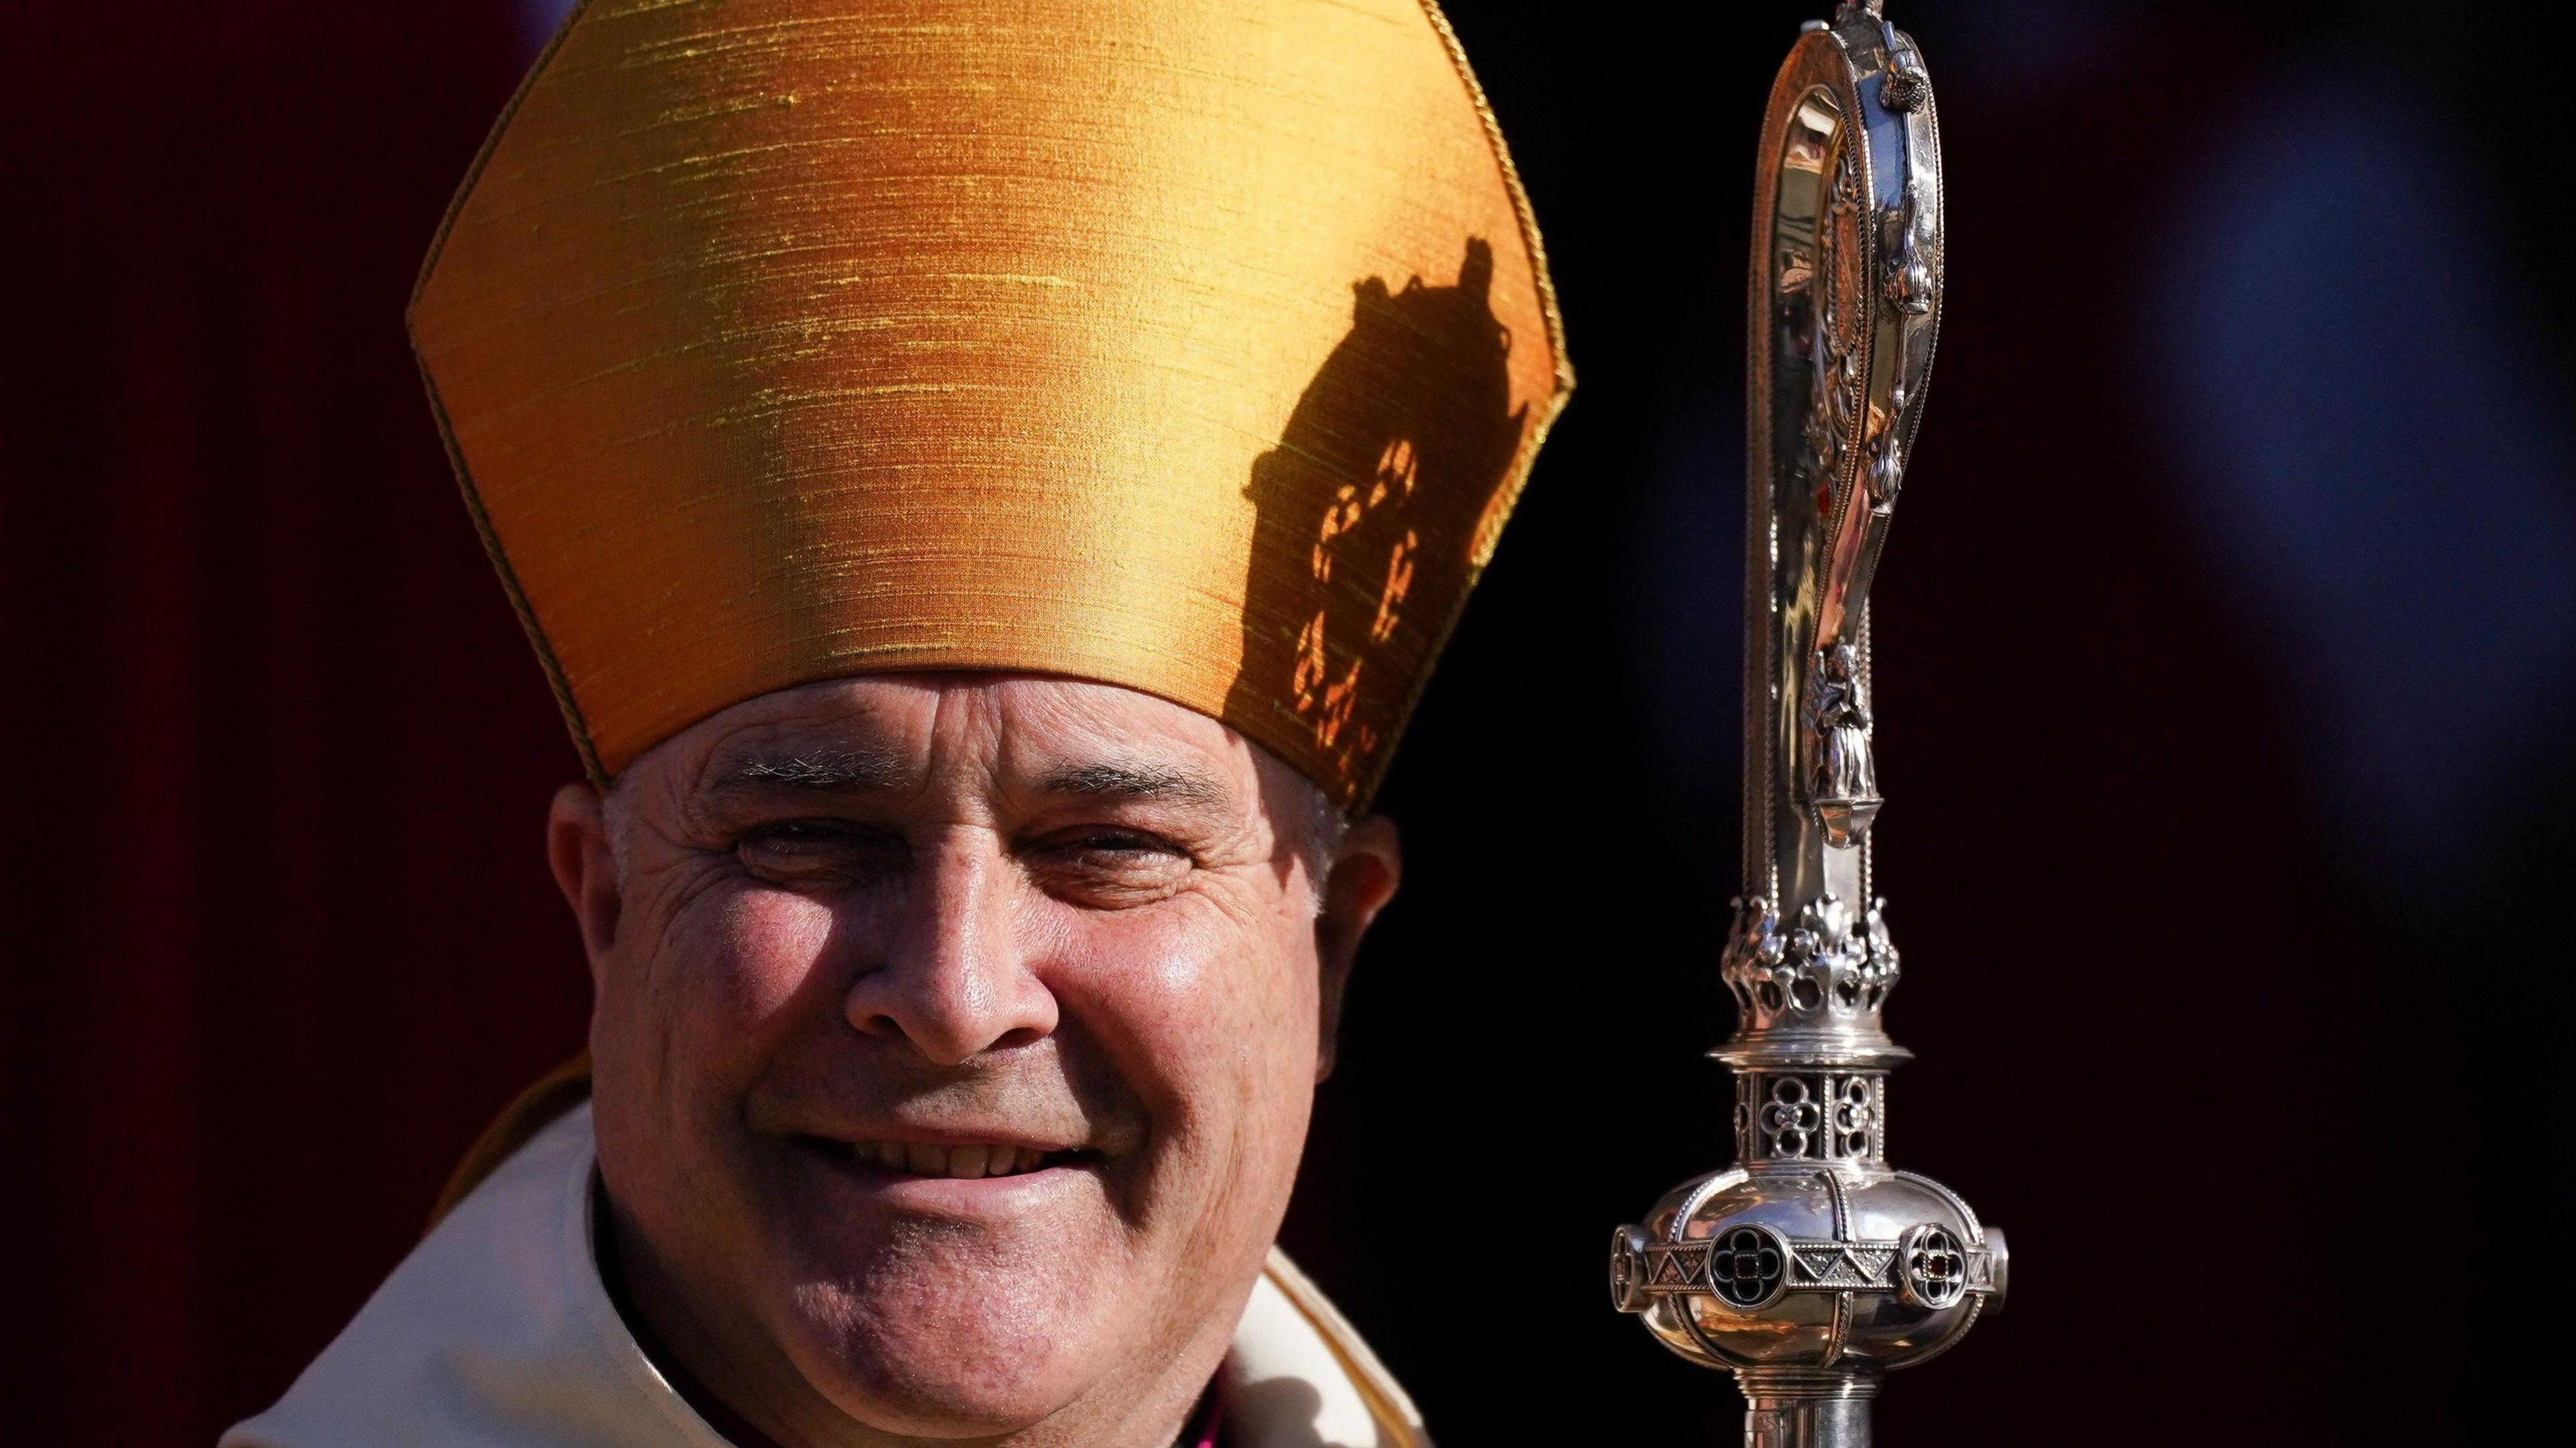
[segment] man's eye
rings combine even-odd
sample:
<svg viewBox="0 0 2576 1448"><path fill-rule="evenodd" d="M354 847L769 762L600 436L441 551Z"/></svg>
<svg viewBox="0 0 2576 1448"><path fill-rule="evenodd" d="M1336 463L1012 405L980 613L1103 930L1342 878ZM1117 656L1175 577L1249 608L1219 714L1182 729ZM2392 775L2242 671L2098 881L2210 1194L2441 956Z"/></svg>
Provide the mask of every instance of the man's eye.
<svg viewBox="0 0 2576 1448"><path fill-rule="evenodd" d="M1190 851L1172 841L1141 831L1110 828L1092 828L1064 833L1045 842L1041 852L1062 858L1120 865L1155 865L1174 864L1186 866L1192 862Z"/></svg>
<svg viewBox="0 0 2576 1448"><path fill-rule="evenodd" d="M1074 849L1108 852L1154 853L1175 855L1179 852L1167 843L1146 836L1125 832L1100 832L1077 837L1069 843Z"/></svg>
<svg viewBox="0 0 2576 1448"><path fill-rule="evenodd" d="M1094 908L1121 908L1167 897L1180 887L1196 863L1187 849L1151 834L1130 830L1093 828L1063 832L1044 841L1026 855L1035 879L1053 895Z"/></svg>
<svg viewBox="0 0 2576 1448"><path fill-rule="evenodd" d="M842 821L783 821L747 830L735 847L744 866L756 876L782 882L853 881L880 876L902 867L908 860L908 849L898 837Z"/></svg>
<svg viewBox="0 0 2576 1448"><path fill-rule="evenodd" d="M806 848L842 843L853 833L846 828L824 823L792 821L762 826L745 832L741 843L748 848Z"/></svg>

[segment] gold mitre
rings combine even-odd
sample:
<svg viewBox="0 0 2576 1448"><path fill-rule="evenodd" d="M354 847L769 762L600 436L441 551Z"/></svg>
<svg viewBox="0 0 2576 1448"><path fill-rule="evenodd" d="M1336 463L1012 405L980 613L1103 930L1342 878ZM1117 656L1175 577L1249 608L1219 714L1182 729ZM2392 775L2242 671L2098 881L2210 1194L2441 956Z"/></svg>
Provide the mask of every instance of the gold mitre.
<svg viewBox="0 0 2576 1448"><path fill-rule="evenodd" d="M992 668L1096 679L1152 693L1227 722L1356 807L1364 804L1571 383L1538 237L1490 114L1443 19L1416 0L591 0L566 23L483 148L423 268L410 327L468 501L597 780L703 716L777 688L872 672Z"/></svg>

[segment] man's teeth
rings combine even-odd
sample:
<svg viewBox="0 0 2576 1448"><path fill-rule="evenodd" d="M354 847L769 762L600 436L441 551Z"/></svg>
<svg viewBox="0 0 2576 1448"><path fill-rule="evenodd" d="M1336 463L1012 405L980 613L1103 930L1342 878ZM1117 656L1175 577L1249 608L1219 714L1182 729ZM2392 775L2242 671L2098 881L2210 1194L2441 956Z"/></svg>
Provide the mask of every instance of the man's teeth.
<svg viewBox="0 0 2576 1448"><path fill-rule="evenodd" d="M964 1179L1009 1176L1036 1170L1045 1158L1038 1150L994 1143L947 1146L907 1143L862 1141L849 1144L853 1155L862 1162L873 1162L918 1176Z"/></svg>

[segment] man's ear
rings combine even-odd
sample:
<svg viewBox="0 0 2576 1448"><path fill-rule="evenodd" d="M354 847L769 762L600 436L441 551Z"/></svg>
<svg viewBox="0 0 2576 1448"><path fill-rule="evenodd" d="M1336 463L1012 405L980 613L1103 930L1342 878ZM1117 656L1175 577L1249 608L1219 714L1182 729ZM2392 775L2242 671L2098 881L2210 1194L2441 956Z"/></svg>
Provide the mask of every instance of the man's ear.
<svg viewBox="0 0 2576 1448"><path fill-rule="evenodd" d="M1402 867L1399 833L1393 819L1375 814L1347 828L1329 868L1315 929L1320 973L1320 1024L1316 1080L1330 1076L1336 1057L1338 1026L1348 981L1362 936L1400 886Z"/></svg>
<svg viewBox="0 0 2576 1448"><path fill-rule="evenodd" d="M614 942L622 903L615 857L608 838L602 796L588 783L569 783L560 788L552 799L547 828L549 862L555 879L573 913L582 936L595 991L601 986L607 952Z"/></svg>

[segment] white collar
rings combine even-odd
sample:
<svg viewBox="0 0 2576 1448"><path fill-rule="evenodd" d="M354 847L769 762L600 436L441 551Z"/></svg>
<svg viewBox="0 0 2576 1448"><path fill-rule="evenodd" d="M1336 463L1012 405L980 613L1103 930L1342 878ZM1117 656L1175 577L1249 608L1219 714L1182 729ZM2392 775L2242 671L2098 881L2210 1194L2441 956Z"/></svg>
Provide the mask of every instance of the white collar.
<svg viewBox="0 0 2576 1448"><path fill-rule="evenodd" d="M591 1244L592 1115L587 1101L542 1129L438 1224L274 1407L228 1431L219 1448L347 1448L351 1445L438 1445L448 1448L732 1448L671 1386L635 1341L602 1285ZM1225 1365L1229 1403L1222 1436L1229 1448L1429 1448L1416 1410L1353 1330L1285 1256L1274 1250L1242 1318Z"/></svg>

